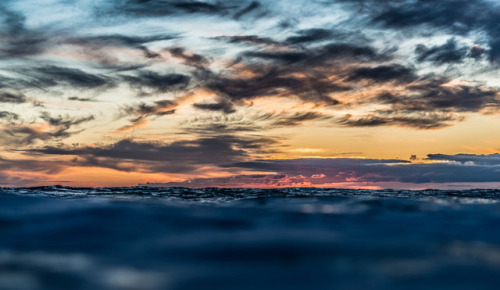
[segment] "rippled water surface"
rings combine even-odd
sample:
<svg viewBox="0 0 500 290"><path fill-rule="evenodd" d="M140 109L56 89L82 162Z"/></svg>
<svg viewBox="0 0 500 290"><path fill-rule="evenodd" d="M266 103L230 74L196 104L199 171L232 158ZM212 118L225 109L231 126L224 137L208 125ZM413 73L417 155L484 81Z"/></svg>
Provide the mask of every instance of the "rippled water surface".
<svg viewBox="0 0 500 290"><path fill-rule="evenodd" d="M232 289L499 289L500 276L500 191L490 190L448 191L375 191L320 189L284 189L280 190L151 188L147 187L84 189L58 187L43 187L26 189L0 188L0 289Z"/></svg>

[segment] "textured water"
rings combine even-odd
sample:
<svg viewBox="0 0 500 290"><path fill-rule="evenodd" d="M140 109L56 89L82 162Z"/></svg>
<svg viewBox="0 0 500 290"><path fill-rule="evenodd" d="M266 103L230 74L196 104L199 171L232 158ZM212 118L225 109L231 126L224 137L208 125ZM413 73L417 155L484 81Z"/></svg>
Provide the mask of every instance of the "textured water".
<svg viewBox="0 0 500 290"><path fill-rule="evenodd" d="M55 187L25 189L0 188L0 289L208 289L499 289L500 276L500 191L491 190L447 191L379 191L316 189L285 189L281 190L149 188L145 187L92 189Z"/></svg>

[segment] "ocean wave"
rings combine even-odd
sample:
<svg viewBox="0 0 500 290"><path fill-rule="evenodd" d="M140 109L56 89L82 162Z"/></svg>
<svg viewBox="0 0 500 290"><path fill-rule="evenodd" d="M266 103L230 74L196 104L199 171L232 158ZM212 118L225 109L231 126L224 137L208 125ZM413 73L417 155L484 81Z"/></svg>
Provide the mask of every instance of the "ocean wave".
<svg viewBox="0 0 500 290"><path fill-rule="evenodd" d="M496 289L500 262L500 233L495 229L500 222L499 190L440 191L436 190L412 191L382 190L378 191L360 190L294 188L282 189L203 189L135 187L131 188L94 188L39 187L35 188L0 188L0 289L181 289L381 289Z"/></svg>

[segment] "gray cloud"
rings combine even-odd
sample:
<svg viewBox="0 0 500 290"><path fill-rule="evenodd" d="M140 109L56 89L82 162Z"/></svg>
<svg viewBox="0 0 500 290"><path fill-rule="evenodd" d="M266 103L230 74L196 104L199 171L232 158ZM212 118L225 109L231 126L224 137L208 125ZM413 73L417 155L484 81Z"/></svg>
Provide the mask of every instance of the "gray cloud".
<svg viewBox="0 0 500 290"><path fill-rule="evenodd" d="M194 107L198 109L209 111L218 111L223 112L227 114L230 114L236 112L232 103L226 100L221 100L215 103L197 103L193 104Z"/></svg>
<svg viewBox="0 0 500 290"><path fill-rule="evenodd" d="M445 161L456 162L463 164L474 165L483 165L500 166L500 154L496 153L496 154L485 155L465 154L448 155L444 154L430 154L426 157L429 160Z"/></svg>
<svg viewBox="0 0 500 290"><path fill-rule="evenodd" d="M91 115L84 117L73 117L66 115L53 116L47 112L42 112L40 119L46 122L43 124L22 122L12 122L5 124L0 131L3 137L0 143L12 145L27 145L35 143L37 141L43 141L60 140L81 132L81 130L72 130L74 127L93 120L95 116Z"/></svg>
<svg viewBox="0 0 500 290"><path fill-rule="evenodd" d="M6 111L0 111L0 119L3 119L9 121L17 120L19 119L19 115L15 113Z"/></svg>
<svg viewBox="0 0 500 290"><path fill-rule="evenodd" d="M428 47L422 44L418 45L415 51L418 57L417 60L420 62L426 61L430 61L438 65L450 63L458 63L462 62L464 58L469 54L470 48L465 46L459 47L455 39L450 39L446 44L439 46Z"/></svg>
<svg viewBox="0 0 500 290"><path fill-rule="evenodd" d="M472 32L477 31L486 33L489 39L489 57L492 62L498 62L500 55L500 31L498 22L498 18L500 14L500 6L496 2L485 0L470 1L466 0L448 0L436 2L431 2L424 0L418 1L388 1L392 5L383 5L381 11L374 15L373 21L377 23L381 23L388 27L400 29L415 29L420 28L422 33L427 28L438 30L447 30L453 33L462 35Z"/></svg>
<svg viewBox="0 0 500 290"><path fill-rule="evenodd" d="M446 155L429 155L429 158L445 159L450 160L459 159L463 162L450 163L412 164L404 160L352 159L300 159L278 160L261 160L231 164L232 166L248 170L275 172L275 174L263 175L243 175L224 178L198 178L183 182L160 184L164 186L202 187L280 186L329 186L329 184L355 183L368 185L372 184L387 183L421 184L426 183L467 183L500 182L498 172L500 165L498 154L492 155L458 155L454 156ZM483 160L483 162L472 163L463 159Z"/></svg>
<svg viewBox="0 0 500 290"><path fill-rule="evenodd" d="M121 77L133 88L139 91L141 96L147 96L153 93L164 93L176 90L180 90L184 89L189 85L190 81L190 77L186 75L180 74L162 74L151 71L141 71L133 75L125 75Z"/></svg>
<svg viewBox="0 0 500 290"><path fill-rule="evenodd" d="M371 127L387 125L392 125L422 129L437 129L451 126L453 121L459 121L461 118L448 114L440 114L436 113L426 114L418 114L415 116L409 116L395 115L391 113L387 114L385 111L383 114L376 115L374 114L358 118L354 118L349 114L338 120L338 123L345 126L354 127Z"/></svg>
<svg viewBox="0 0 500 290"><path fill-rule="evenodd" d="M325 40L332 38L333 34L332 31L326 29L318 28L312 28L314 29L310 29L298 31L298 35L289 37L286 40L287 43L294 44L302 43L315 42Z"/></svg>
<svg viewBox="0 0 500 290"><path fill-rule="evenodd" d="M414 81L418 78L414 73L413 69L409 68L399 65L381 65L374 67L364 67L356 69L351 73L347 80L352 82L364 79L370 80L376 82L384 83L393 81L405 83L409 83Z"/></svg>
<svg viewBox="0 0 500 290"><path fill-rule="evenodd" d="M0 102L3 103L22 103L26 102L26 96L25 96L22 94L18 93L18 94L6 92L0 92Z"/></svg>
<svg viewBox="0 0 500 290"><path fill-rule="evenodd" d="M28 152L49 155L71 155L83 159L76 164L106 167L127 171L141 169L151 172L180 173L193 172L206 165L219 166L233 162L244 161L251 155L267 152L276 141L270 138L256 137L214 136L188 141L178 141L167 144L138 142L131 140L123 140L107 146L66 148L67 147L46 147L42 149L29 150ZM133 162L134 166L127 165L126 162Z"/></svg>

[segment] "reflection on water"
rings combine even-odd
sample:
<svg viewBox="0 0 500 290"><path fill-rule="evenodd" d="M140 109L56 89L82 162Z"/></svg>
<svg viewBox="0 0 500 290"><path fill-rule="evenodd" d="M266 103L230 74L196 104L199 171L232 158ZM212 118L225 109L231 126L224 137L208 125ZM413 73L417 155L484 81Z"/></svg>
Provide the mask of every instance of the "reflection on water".
<svg viewBox="0 0 500 290"><path fill-rule="evenodd" d="M126 188L80 189L59 187L45 187L28 189L0 189L0 289L275 289L497 289L500 266L500 191L490 190L446 191L376 191L313 189L255 190L247 189L165 189L140 187Z"/></svg>

